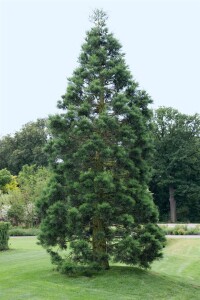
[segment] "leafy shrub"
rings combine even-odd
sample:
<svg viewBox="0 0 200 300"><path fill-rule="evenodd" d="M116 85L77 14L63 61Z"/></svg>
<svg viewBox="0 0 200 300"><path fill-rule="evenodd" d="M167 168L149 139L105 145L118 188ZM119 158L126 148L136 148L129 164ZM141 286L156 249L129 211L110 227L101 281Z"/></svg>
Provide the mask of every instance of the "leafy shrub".
<svg viewBox="0 0 200 300"><path fill-rule="evenodd" d="M199 235L200 233L200 225L198 225L194 228L187 228L187 234L194 235Z"/></svg>
<svg viewBox="0 0 200 300"><path fill-rule="evenodd" d="M174 234L177 235L186 235L187 233L187 228L183 227L179 227L175 228Z"/></svg>
<svg viewBox="0 0 200 300"><path fill-rule="evenodd" d="M0 251L5 250L9 249L8 248L9 232L9 228L10 224L7 222L0 222Z"/></svg>
<svg viewBox="0 0 200 300"><path fill-rule="evenodd" d="M176 225L173 229L172 234L177 235L186 235L187 233L187 226L183 225Z"/></svg>

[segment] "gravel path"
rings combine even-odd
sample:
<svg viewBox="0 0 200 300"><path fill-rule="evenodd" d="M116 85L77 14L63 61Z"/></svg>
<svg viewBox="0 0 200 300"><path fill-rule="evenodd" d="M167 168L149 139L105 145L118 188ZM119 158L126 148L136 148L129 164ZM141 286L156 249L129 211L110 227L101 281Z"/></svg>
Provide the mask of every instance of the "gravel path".
<svg viewBox="0 0 200 300"><path fill-rule="evenodd" d="M167 238L179 238L183 239L184 238L188 239L193 238L198 238L196 239L200 238L200 235L166 235ZM11 236L11 238L23 238L21 237L26 238L35 238L35 236Z"/></svg>
<svg viewBox="0 0 200 300"><path fill-rule="evenodd" d="M196 224L198 223L194 224L196 223L168 223L164 224L160 223L158 225L162 226L166 226L170 228L174 228L176 226L186 226L188 228L197 228L195 227L200 226L200 223Z"/></svg>
<svg viewBox="0 0 200 300"><path fill-rule="evenodd" d="M188 239L193 238L198 238L196 239L200 238L200 235L166 235L167 238L180 238L184 239L182 238L186 239L184 238Z"/></svg>

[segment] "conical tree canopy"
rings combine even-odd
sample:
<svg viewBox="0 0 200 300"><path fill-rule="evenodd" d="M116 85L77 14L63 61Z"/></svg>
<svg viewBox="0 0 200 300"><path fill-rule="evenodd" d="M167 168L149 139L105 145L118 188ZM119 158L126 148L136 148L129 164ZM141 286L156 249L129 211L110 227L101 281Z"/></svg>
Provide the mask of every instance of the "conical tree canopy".
<svg viewBox="0 0 200 300"><path fill-rule="evenodd" d="M93 15L94 26L86 34L85 42L82 46L78 67L74 71L72 77L68 79L67 92L57 106L64 111L60 114L50 117L49 123L52 135L48 148L51 165L55 175L40 200L38 205L40 213L43 219L41 229L40 241L52 255L53 262L58 264L59 268L69 270L68 266L72 261L78 266L82 264L107 269L111 258L119 262L146 267L155 259L161 257L164 240L163 234L156 224L159 216L148 188L150 176L150 168L149 161L152 155L151 134L151 112L148 107L151 100L147 93L138 89L138 84L134 81L125 61L120 44L108 30L106 26L107 15L102 10L96 10ZM70 256L70 262L52 248L57 245L62 249L69 248Z"/></svg>

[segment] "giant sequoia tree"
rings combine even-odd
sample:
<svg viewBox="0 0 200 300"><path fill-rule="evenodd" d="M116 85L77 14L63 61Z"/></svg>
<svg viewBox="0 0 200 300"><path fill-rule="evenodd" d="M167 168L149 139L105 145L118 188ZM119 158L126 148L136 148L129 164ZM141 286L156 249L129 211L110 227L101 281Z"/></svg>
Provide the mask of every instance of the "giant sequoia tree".
<svg viewBox="0 0 200 300"><path fill-rule="evenodd" d="M156 224L158 216L157 211L148 188L150 173L149 160L151 156L150 121L151 113L147 105L152 101L145 91L140 91L137 84L133 79L128 68L125 63L124 55L121 51L121 45L108 30L106 26L106 16L104 12L96 10L93 16L94 27L87 34L79 59L79 65L69 80L66 93L58 104L59 108L63 110L62 114L50 117L50 127L52 136L48 148L50 155L51 164L55 174L38 204L39 211L43 219L41 229L40 241L52 256L52 259L61 269L68 266L64 257L59 250L55 253L55 245L62 249L69 247L69 259L79 265L94 265L105 269L109 268L109 258L113 257L115 261L146 267L155 259L160 258L164 242L163 234Z"/></svg>

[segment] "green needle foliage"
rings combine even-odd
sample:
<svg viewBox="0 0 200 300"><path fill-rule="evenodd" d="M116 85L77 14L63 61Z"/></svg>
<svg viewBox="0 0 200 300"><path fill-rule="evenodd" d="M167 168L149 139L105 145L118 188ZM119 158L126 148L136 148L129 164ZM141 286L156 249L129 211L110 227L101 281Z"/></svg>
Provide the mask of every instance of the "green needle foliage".
<svg viewBox="0 0 200 300"><path fill-rule="evenodd" d="M109 269L109 259L128 264L148 267L153 260L162 257L161 253L165 240L162 232L156 224L158 220L158 213L148 189L148 185L150 178L150 169L149 162L152 152L150 129L151 111L147 108L151 100L145 91L140 91L137 84L133 79L127 66L119 43L109 31L106 26L107 15L102 10L96 10L92 18L94 26L87 34L79 59L79 65L69 80L66 93L58 103L58 107L63 109L64 113L50 117L51 138L48 145L51 164L55 174L37 205L42 218L41 233L39 237L41 244L47 248L52 257L52 261L64 272L72 273L81 266L95 267L95 269ZM68 259L60 251L68 248ZM58 252L54 247L59 246Z"/></svg>

